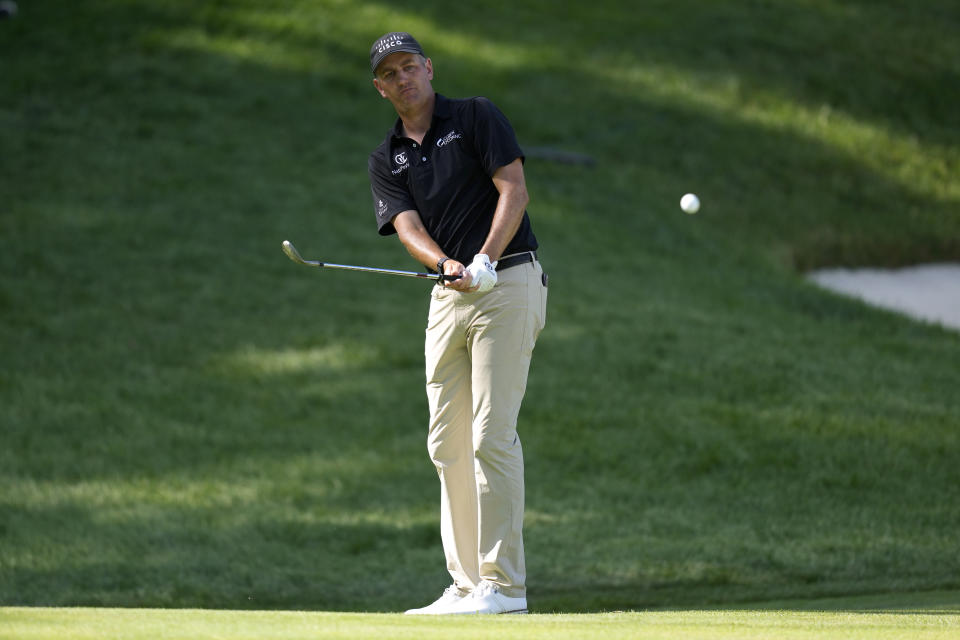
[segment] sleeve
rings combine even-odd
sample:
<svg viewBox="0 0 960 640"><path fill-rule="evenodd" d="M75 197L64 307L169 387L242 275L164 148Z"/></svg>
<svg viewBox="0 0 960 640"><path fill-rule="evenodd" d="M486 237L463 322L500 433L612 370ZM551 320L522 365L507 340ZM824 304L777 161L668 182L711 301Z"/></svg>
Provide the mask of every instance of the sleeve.
<svg viewBox="0 0 960 640"><path fill-rule="evenodd" d="M385 142L368 157L368 169L373 203L379 234L385 236L397 233L391 221L398 213L408 210L416 210L417 207L406 183L406 172L401 173L398 177L394 176L387 158L388 148Z"/></svg>
<svg viewBox="0 0 960 640"><path fill-rule="evenodd" d="M487 175L492 176L498 169L511 163L518 158L524 161L524 154L517 141L514 130L506 116L489 100L482 97L474 98L474 123L473 140L476 151Z"/></svg>

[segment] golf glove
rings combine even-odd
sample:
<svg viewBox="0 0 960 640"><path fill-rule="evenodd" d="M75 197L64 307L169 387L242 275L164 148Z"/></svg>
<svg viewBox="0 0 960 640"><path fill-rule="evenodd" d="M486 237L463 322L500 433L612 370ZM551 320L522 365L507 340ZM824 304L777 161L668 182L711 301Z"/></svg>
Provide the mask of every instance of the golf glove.
<svg viewBox="0 0 960 640"><path fill-rule="evenodd" d="M482 293L491 290L497 282L497 273L495 269L495 263L490 262L488 255L484 254L477 254L474 258L473 262L467 267L466 271L471 275L473 285L477 287L476 292Z"/></svg>

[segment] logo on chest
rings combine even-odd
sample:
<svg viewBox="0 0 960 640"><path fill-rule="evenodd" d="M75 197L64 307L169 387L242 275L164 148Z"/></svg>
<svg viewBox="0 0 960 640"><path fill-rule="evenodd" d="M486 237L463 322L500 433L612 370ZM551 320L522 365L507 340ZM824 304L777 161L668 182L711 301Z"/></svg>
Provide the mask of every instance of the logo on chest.
<svg viewBox="0 0 960 640"><path fill-rule="evenodd" d="M408 168L409 166L408 158L406 152L401 152L396 154L393 158L394 163L397 165L396 168L392 170L392 175L397 175Z"/></svg>
<svg viewBox="0 0 960 640"><path fill-rule="evenodd" d="M462 134L455 131L450 132L437 140L436 145L439 148L443 147L455 140L462 138Z"/></svg>

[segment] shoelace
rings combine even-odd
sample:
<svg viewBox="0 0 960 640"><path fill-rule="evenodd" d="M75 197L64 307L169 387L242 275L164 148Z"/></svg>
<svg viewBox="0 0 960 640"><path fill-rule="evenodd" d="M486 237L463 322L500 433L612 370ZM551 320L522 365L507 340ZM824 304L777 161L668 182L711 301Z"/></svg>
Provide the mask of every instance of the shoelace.
<svg viewBox="0 0 960 640"><path fill-rule="evenodd" d="M460 597L460 591L456 584L452 584L446 588L442 595L443 598L446 598L448 596L453 596Z"/></svg>
<svg viewBox="0 0 960 640"><path fill-rule="evenodd" d="M481 598L498 592L499 591L496 585L487 581L482 581L473 591L471 595L477 598Z"/></svg>

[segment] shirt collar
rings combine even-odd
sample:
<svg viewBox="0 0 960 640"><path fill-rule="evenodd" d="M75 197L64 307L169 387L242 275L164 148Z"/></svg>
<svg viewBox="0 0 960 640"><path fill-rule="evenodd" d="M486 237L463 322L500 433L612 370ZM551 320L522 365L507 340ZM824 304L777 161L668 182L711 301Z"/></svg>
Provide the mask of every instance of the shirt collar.
<svg viewBox="0 0 960 640"><path fill-rule="evenodd" d="M433 118L434 123L438 119L449 119L451 116L451 101L447 98L439 93L435 93L435 100ZM403 125L402 120L398 117L391 131L392 138L403 138Z"/></svg>
<svg viewBox="0 0 960 640"><path fill-rule="evenodd" d="M437 118L448 119L451 115L450 101L444 96L439 93L435 94L436 100L435 99L434 117Z"/></svg>

